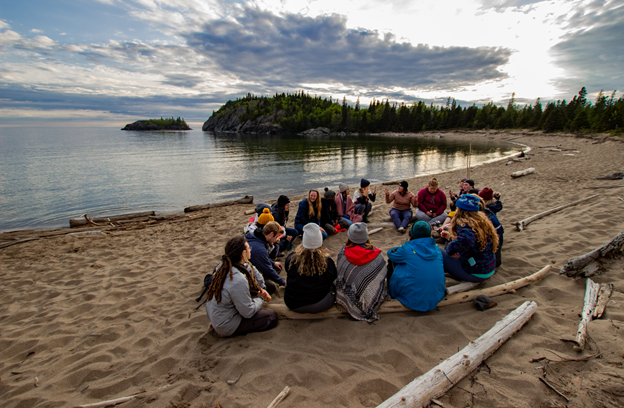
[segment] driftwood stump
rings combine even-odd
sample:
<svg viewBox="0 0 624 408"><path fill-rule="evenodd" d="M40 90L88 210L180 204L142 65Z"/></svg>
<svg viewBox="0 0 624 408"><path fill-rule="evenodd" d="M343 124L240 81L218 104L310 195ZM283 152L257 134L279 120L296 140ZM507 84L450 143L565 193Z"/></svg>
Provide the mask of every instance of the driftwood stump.
<svg viewBox="0 0 624 408"><path fill-rule="evenodd" d="M622 231L608 242L590 252L570 260L560 269L560 274L565 274L570 277L580 278L582 276L591 276L602 270L603 268L599 261L602 258L614 256L616 252L622 252L624 249L624 231Z"/></svg>
<svg viewBox="0 0 624 408"><path fill-rule="evenodd" d="M524 170L523 170L512 173L511 176L512 178L516 178L524 176L535 172L535 168L529 168Z"/></svg>
<svg viewBox="0 0 624 408"><path fill-rule="evenodd" d="M183 209L185 213L202 210L206 209L226 206L238 204L253 204L253 196L246 195L246 196L240 199L227 201L216 203L193 206L187 207Z"/></svg>
<svg viewBox="0 0 624 408"><path fill-rule="evenodd" d="M582 313L582 318L579 324L576 336L574 350L579 352L583 350L585 346L587 335L587 324L592 320L593 314L595 308L600 285L588 278L586 284L586 290L584 300L584 305Z"/></svg>

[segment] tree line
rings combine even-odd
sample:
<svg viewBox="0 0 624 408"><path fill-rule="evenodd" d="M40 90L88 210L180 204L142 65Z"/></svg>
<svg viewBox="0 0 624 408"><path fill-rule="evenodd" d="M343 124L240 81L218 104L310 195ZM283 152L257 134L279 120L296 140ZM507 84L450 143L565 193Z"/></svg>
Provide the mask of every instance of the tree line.
<svg viewBox="0 0 624 408"><path fill-rule="evenodd" d="M521 106L515 102L514 94L506 107L496 105L492 102L482 106L473 105L468 107L461 107L454 98L449 98L444 106L428 105L421 101L411 105L392 103L373 99L367 107L360 107L359 97L354 107L347 103L346 98L341 101L313 96L302 91L293 93L277 93L271 97L253 95L248 93L245 97L229 101L213 114L219 116L229 110L242 107L241 123L262 117L272 117L272 122L279 124L287 131L296 133L312 128L325 127L334 132L368 133L385 132L416 132L432 130L466 129L470 130L485 129L533 129L547 132L564 131L575 132L584 131L599 132L610 131L621 134L624 126L624 98L616 99L615 91L608 97L601 91L594 103L587 100L587 91L584 86L569 102L562 100L547 103L544 109L539 97L535 103Z"/></svg>

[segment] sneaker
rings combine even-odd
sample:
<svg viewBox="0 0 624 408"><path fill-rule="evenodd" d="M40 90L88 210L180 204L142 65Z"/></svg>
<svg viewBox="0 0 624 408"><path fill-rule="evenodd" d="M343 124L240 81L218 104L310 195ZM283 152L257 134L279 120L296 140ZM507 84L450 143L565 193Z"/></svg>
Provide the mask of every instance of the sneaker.
<svg viewBox="0 0 624 408"><path fill-rule="evenodd" d="M405 229L403 227L399 227L398 230L398 232L403 233L405 232Z"/></svg>
<svg viewBox="0 0 624 408"><path fill-rule="evenodd" d="M370 221L367 216L364 216L362 220L364 223L370 223Z"/></svg>

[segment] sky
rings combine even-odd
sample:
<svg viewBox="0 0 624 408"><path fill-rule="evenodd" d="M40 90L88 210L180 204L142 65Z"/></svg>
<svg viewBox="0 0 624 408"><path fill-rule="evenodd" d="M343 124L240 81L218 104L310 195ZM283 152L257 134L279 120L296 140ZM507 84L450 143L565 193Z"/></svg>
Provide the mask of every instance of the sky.
<svg viewBox="0 0 624 408"><path fill-rule="evenodd" d="M587 0L276 0L0 0L0 125L94 123L117 125L141 119L180 116L192 123L202 123L225 102L248 94L263 95L304 90L312 94L367 105L373 98L410 104L420 100L430 103L444 103L451 96L463 106L493 102L506 105L515 92L515 103L524 104L571 98L585 85L591 99L601 90L607 93L624 88L624 0L591 1Z"/></svg>

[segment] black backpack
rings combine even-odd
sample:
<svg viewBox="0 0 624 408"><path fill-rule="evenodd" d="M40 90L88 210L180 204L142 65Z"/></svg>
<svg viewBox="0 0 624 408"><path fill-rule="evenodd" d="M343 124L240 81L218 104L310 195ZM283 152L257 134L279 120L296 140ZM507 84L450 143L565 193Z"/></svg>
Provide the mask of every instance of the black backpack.
<svg viewBox="0 0 624 408"><path fill-rule="evenodd" d="M212 281L214 275L210 273L205 276L204 281L204 289L200 297L196 298L196 302L199 302L204 296L208 290ZM196 309L197 310L198 309L208 301L207 297Z"/></svg>

